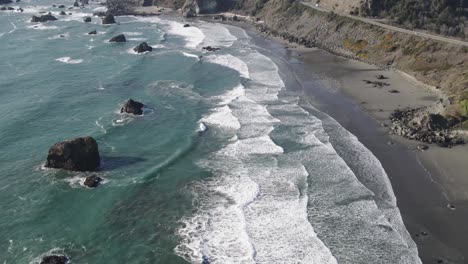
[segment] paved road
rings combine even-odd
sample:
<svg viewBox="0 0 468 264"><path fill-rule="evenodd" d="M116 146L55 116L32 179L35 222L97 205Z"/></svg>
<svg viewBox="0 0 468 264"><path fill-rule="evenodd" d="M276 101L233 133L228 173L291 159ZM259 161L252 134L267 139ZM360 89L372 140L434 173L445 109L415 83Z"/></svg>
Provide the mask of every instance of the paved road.
<svg viewBox="0 0 468 264"><path fill-rule="evenodd" d="M468 46L468 42L463 41L459 40L431 34L409 30L393 26L381 23L374 20L357 16L354 16L346 14L338 14L353 19L358 20L363 22L391 30L422 37L428 38L457 45ZM315 3L307 2L300 2L303 4L313 8L319 11L326 12L331 12L331 11L315 6Z"/></svg>

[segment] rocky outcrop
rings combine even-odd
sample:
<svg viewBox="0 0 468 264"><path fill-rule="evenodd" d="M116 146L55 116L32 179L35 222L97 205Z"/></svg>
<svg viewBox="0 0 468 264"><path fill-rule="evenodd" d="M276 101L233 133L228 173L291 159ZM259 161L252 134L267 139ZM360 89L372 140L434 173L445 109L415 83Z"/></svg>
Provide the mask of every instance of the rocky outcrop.
<svg viewBox="0 0 468 264"><path fill-rule="evenodd" d="M31 22L35 22L35 23L39 22L43 22L52 21L58 20L58 19L49 13L50 14L43 15L39 17L37 16L33 16L31 20Z"/></svg>
<svg viewBox="0 0 468 264"><path fill-rule="evenodd" d="M85 181L83 182L83 186L84 185L90 188L94 188L98 187L101 182L102 182L102 178L99 177L95 175L91 175L91 176L86 177Z"/></svg>
<svg viewBox="0 0 468 264"><path fill-rule="evenodd" d="M141 115L143 114L143 110L144 104L140 102L134 101L133 99L129 99L121 109L120 113L127 113L137 115Z"/></svg>
<svg viewBox="0 0 468 264"><path fill-rule="evenodd" d="M47 256L43 257L40 263L41 264L65 264L68 262L68 258L64 256L58 255L50 255L52 256Z"/></svg>
<svg viewBox="0 0 468 264"><path fill-rule="evenodd" d="M449 128L457 123L464 121L462 120L457 120L453 118L447 118L439 114L433 114L428 112L426 108L419 108L415 109L411 109L397 110L392 113L390 118L392 125L390 129L391 133L401 136L408 139L415 140L431 144L437 144L442 147L451 147L457 145L463 144L465 143L463 139L458 137L451 132Z"/></svg>
<svg viewBox="0 0 468 264"><path fill-rule="evenodd" d="M56 168L74 171L94 171L98 169L100 165L100 156L97 143L93 137L82 137L61 142L54 144L49 150L45 167L52 168Z"/></svg>
<svg viewBox="0 0 468 264"><path fill-rule="evenodd" d="M111 14L107 14L102 20L102 24L115 24L116 22L114 17L115 16Z"/></svg>
<svg viewBox="0 0 468 264"><path fill-rule="evenodd" d="M150 52L154 49L152 47L147 44L147 42L143 42L141 43L133 49L135 52L140 53L146 52Z"/></svg>
<svg viewBox="0 0 468 264"><path fill-rule="evenodd" d="M181 10L183 16L189 18L198 16L200 10L196 0L187 0Z"/></svg>
<svg viewBox="0 0 468 264"><path fill-rule="evenodd" d="M126 38L125 35L121 34L119 35L118 35L110 39L109 42L115 42L119 43L126 42Z"/></svg>

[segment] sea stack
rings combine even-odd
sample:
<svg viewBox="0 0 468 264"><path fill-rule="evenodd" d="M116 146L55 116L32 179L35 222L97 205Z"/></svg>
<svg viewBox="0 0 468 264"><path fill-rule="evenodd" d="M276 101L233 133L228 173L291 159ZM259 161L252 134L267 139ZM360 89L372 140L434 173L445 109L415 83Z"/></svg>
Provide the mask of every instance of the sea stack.
<svg viewBox="0 0 468 264"><path fill-rule="evenodd" d="M143 103L135 101L131 99L129 99L121 109L120 113L128 113L136 115L141 115L143 114L143 110L142 109L144 105Z"/></svg>
<svg viewBox="0 0 468 264"><path fill-rule="evenodd" d="M118 43L122 42L126 42L126 39L124 35L122 34L119 35L114 37L109 40L109 42L118 42Z"/></svg>
<svg viewBox="0 0 468 264"><path fill-rule="evenodd" d="M148 52L152 51L152 47L147 44L147 42L143 42L141 43L133 49L135 52L139 53Z"/></svg>
<svg viewBox="0 0 468 264"><path fill-rule="evenodd" d="M115 24L116 22L114 16L110 14L107 14L102 20L102 24Z"/></svg>
<svg viewBox="0 0 468 264"><path fill-rule="evenodd" d="M57 143L52 146L49 150L45 167L52 168L56 168L74 171L94 171L98 169L100 165L100 156L97 143L93 137L82 137Z"/></svg>

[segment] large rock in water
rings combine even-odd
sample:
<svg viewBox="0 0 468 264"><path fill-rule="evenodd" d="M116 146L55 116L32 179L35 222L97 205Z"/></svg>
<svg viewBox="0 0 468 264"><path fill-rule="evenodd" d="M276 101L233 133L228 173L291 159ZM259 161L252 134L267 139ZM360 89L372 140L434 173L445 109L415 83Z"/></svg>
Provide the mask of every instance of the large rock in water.
<svg viewBox="0 0 468 264"><path fill-rule="evenodd" d="M125 35L121 34L119 35L114 37L109 40L109 42L126 42L126 40Z"/></svg>
<svg viewBox="0 0 468 264"><path fill-rule="evenodd" d="M135 52L139 53L148 52L152 51L153 48L146 43L148 42L144 42L140 43L138 46L137 45L134 49Z"/></svg>
<svg viewBox="0 0 468 264"><path fill-rule="evenodd" d="M114 16L110 14L107 14L102 20L102 24L115 24L116 22Z"/></svg>
<svg viewBox="0 0 468 264"><path fill-rule="evenodd" d="M42 22L53 21L58 20L57 18L50 14L45 14L47 15L43 15L39 17L38 16L34 16L32 17L31 22Z"/></svg>
<svg viewBox="0 0 468 264"><path fill-rule="evenodd" d="M85 181L82 183L86 186L90 188L95 188L99 185L102 180L103 179L95 175L91 175L91 176L86 177Z"/></svg>
<svg viewBox="0 0 468 264"><path fill-rule="evenodd" d="M49 150L45 167L52 168L59 168L74 171L94 171L98 169L100 164L100 157L97 142L91 137L82 137L54 144Z"/></svg>
<svg viewBox="0 0 468 264"><path fill-rule="evenodd" d="M135 101L131 99L129 99L126 103L121 109L121 113L128 113L136 115L141 115L143 114L143 110L142 109L144 105L143 103Z"/></svg>
<svg viewBox="0 0 468 264"><path fill-rule="evenodd" d="M199 14L200 10L196 0L187 0L181 10L182 10L182 14L183 16L188 18L192 17L196 17Z"/></svg>
<svg viewBox="0 0 468 264"><path fill-rule="evenodd" d="M67 257L63 256L55 255L50 255L52 256L47 256L43 257L40 263L41 264L66 264L68 261Z"/></svg>

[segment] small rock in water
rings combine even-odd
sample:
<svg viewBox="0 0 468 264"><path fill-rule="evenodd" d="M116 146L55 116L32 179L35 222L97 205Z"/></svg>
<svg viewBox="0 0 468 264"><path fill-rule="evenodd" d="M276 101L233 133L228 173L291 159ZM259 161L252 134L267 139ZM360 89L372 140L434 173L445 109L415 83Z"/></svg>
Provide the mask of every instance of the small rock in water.
<svg viewBox="0 0 468 264"><path fill-rule="evenodd" d="M152 47L147 44L147 42L143 42L141 43L133 49L135 52L139 53L148 52L152 51Z"/></svg>
<svg viewBox="0 0 468 264"><path fill-rule="evenodd" d="M430 148L426 145L418 145L417 148L418 150L423 151L427 150Z"/></svg>
<svg viewBox="0 0 468 264"><path fill-rule="evenodd" d="M63 11L62 11L58 14L62 15L66 15L67 14Z"/></svg>
<svg viewBox="0 0 468 264"><path fill-rule="evenodd" d="M218 48L210 46L205 46L207 47L204 47L201 49L212 52L218 51L221 49L219 48Z"/></svg>
<svg viewBox="0 0 468 264"><path fill-rule="evenodd" d="M76 0L73 5L75 7L79 7L80 5Z"/></svg>
<svg viewBox="0 0 468 264"><path fill-rule="evenodd" d="M390 93L400 93L400 91L393 89L394 90L389 90Z"/></svg>
<svg viewBox="0 0 468 264"><path fill-rule="evenodd" d="M121 35L116 36L109 40L109 42L126 42L126 39L124 35L123 34L119 34Z"/></svg>
<svg viewBox="0 0 468 264"><path fill-rule="evenodd" d="M87 34L90 35L96 35L97 33L97 31L95 30L92 31Z"/></svg>
<svg viewBox="0 0 468 264"><path fill-rule="evenodd" d="M451 210L455 210L457 208L452 204L447 204L447 208Z"/></svg>
<svg viewBox="0 0 468 264"><path fill-rule="evenodd" d="M49 13L50 14L43 15L39 17L37 16L33 16L31 20L31 22L42 22L53 21L57 20L57 18L53 16Z"/></svg>
<svg viewBox="0 0 468 264"><path fill-rule="evenodd" d="M91 17L85 17L84 16L83 21L87 23L92 21Z"/></svg>
<svg viewBox="0 0 468 264"><path fill-rule="evenodd" d="M129 99L121 109L120 113L128 113L136 115L141 115L143 114L143 110L142 109L144 105L143 103L132 100L134 99Z"/></svg>
<svg viewBox="0 0 468 264"><path fill-rule="evenodd" d="M59 5L58 8L65 8L65 5Z"/></svg>
<svg viewBox="0 0 468 264"><path fill-rule="evenodd" d="M185 24L183 27L186 28L191 26L189 24Z"/></svg>
<svg viewBox="0 0 468 264"><path fill-rule="evenodd" d="M95 188L99 185L102 180L103 179L95 175L87 176L83 184L88 187L91 188Z"/></svg>
<svg viewBox="0 0 468 264"><path fill-rule="evenodd" d="M52 256L47 256L43 257L40 263L41 264L66 264L68 261L67 257L58 255L50 255Z"/></svg>
<svg viewBox="0 0 468 264"><path fill-rule="evenodd" d="M115 24L116 22L114 16L110 14L107 14L102 20L102 24Z"/></svg>

